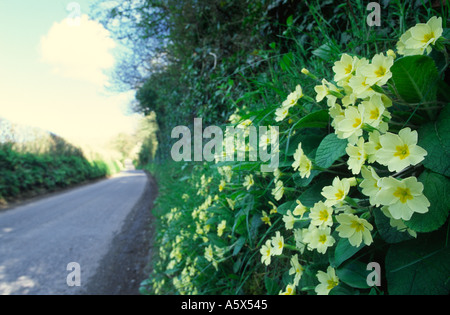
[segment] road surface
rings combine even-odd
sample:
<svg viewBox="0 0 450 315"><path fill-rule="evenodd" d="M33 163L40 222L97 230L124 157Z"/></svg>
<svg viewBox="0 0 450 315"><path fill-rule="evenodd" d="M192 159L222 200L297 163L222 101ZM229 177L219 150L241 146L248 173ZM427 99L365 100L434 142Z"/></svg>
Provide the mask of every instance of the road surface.
<svg viewBox="0 0 450 315"><path fill-rule="evenodd" d="M144 196L148 186L148 178L144 172L129 170L109 179L77 188L46 198L35 201L0 213L0 295L33 294L39 295L62 294L91 294L88 288L94 287L98 289L102 287L102 283L89 283L95 281L103 281L104 276L98 276L104 270L109 270L114 258L105 261L105 256L111 255L113 241L123 230L127 219ZM106 293L97 291L92 294Z"/></svg>

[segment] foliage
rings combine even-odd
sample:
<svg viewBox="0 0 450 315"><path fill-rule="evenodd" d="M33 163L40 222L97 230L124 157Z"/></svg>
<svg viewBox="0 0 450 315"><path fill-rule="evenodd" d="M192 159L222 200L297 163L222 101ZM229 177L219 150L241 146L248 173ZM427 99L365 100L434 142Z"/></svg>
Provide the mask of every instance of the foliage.
<svg viewBox="0 0 450 315"><path fill-rule="evenodd" d="M11 144L0 144L0 198L11 199L33 193L38 193L41 191L52 191L89 180L100 178L106 176L111 172L109 167L104 161L96 161L90 162L81 156L69 156L65 155L22 153L13 150Z"/></svg>
<svg viewBox="0 0 450 315"><path fill-rule="evenodd" d="M148 294L418 294L449 294L449 259L448 180L448 87L445 80L448 75L448 6L433 7L432 3L392 1L384 5L382 27L369 27L366 23L367 10L363 2L354 0L336 5L334 1L307 1L297 4L290 1L265 2L185 1L142 1L143 7L157 20L164 17L163 36L170 40L157 49L168 54L165 65L152 74L139 85L154 92L143 106L156 112L159 128L159 162L145 166L158 178L159 194L154 211L158 222L154 271L142 284L141 292ZM171 148L170 130L175 126L191 124L194 117L201 117L206 125L279 126L279 168L273 173L261 172L261 161L229 162L217 158L216 163L175 163L166 160ZM411 26L431 20L433 16L441 16L442 33L431 23L432 34L415 29L415 37L423 35L423 41L411 40ZM369 262L381 264L381 286L370 286L367 280ZM237 23L225 23L220 9L225 6ZM137 27L140 35L146 28Z"/></svg>

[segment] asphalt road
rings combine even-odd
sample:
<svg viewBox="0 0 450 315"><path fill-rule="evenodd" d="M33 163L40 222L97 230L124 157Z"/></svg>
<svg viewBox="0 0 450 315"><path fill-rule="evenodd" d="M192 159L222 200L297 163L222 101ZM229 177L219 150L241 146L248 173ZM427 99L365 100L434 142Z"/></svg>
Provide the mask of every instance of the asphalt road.
<svg viewBox="0 0 450 315"><path fill-rule="evenodd" d="M102 284L92 282L103 281L104 277L99 277L103 270L110 270L113 258L105 261L105 256L111 255L113 241L123 230L127 220L148 189L148 177L143 171L126 171L110 179L80 187L26 204L0 213L0 295L18 295L89 294L89 287L101 288ZM148 208L141 211L149 211Z"/></svg>

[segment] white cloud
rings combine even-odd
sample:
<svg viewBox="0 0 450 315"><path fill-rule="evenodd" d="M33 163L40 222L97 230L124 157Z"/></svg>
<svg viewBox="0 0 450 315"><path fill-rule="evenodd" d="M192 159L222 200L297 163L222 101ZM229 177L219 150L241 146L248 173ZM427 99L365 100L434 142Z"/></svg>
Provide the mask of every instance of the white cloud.
<svg viewBox="0 0 450 315"><path fill-rule="evenodd" d="M103 71L112 67L115 61L109 50L116 46L115 42L109 37L109 32L102 25L95 21L89 19L87 15L82 15L78 23L74 25L73 21L68 18L60 22L54 23L47 35L41 38L40 47L41 56L43 61L53 66L54 73L65 77L87 81L100 86L106 84L107 78Z"/></svg>

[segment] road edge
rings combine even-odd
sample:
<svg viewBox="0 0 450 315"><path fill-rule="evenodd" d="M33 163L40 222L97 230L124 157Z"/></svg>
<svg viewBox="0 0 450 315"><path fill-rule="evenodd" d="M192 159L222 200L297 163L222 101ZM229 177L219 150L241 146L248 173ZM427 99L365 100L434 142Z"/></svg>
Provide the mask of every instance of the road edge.
<svg viewBox="0 0 450 315"><path fill-rule="evenodd" d="M137 203L127 216L119 233L114 236L107 254L101 260L98 268L93 276L89 278L85 288L81 292L82 295L140 295L139 291L140 283L148 277L152 270L151 260L152 256L153 238L155 234L155 220L152 213L153 206L158 193L158 188L155 179L149 172L145 171L148 179L147 184L142 195Z"/></svg>

